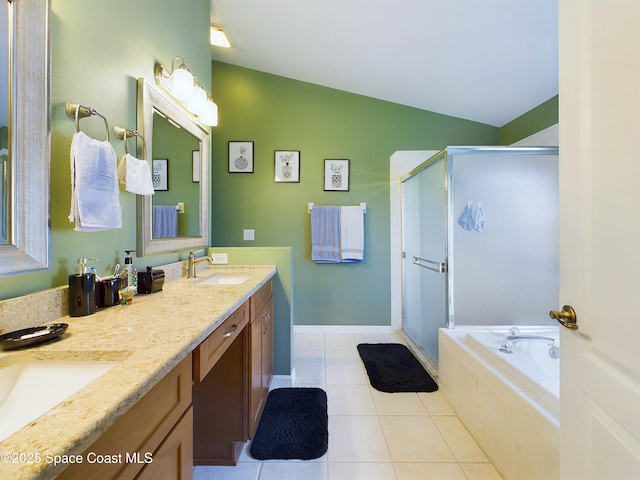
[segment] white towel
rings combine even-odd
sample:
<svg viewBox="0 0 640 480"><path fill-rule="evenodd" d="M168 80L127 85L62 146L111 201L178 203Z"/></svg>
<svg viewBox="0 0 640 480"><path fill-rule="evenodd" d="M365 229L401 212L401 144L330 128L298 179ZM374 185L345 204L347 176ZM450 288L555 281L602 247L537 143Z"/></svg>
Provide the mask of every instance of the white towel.
<svg viewBox="0 0 640 480"><path fill-rule="evenodd" d="M153 185L151 170L148 162L138 159L127 153L122 158L118 166L118 177L121 183L126 185L126 190L132 193L143 195L152 195L155 193Z"/></svg>
<svg viewBox="0 0 640 480"><path fill-rule="evenodd" d="M317 207L313 206L311 213L311 236L312 250L311 254L312 260L316 263L340 263L341 259L340 254L340 207Z"/></svg>
<svg viewBox="0 0 640 480"><path fill-rule="evenodd" d="M75 222L75 231L98 231L122 227L122 217L116 168L116 154L109 142L92 139L82 132L78 132L73 135L70 154L71 170L71 186L72 190L69 222Z"/></svg>
<svg viewBox="0 0 640 480"><path fill-rule="evenodd" d="M172 205L173 206L153 206L152 215L152 238L163 238L178 237L178 214L176 206Z"/></svg>
<svg viewBox="0 0 640 480"><path fill-rule="evenodd" d="M364 214L362 206L342 206L340 216L341 258L343 263L349 263L362 261L364 253Z"/></svg>

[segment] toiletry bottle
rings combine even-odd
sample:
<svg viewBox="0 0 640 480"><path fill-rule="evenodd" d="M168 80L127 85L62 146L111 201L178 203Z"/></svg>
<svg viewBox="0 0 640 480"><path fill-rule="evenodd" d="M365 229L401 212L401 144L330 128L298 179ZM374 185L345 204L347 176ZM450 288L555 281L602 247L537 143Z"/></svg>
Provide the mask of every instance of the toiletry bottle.
<svg viewBox="0 0 640 480"><path fill-rule="evenodd" d="M124 267L120 269L119 275L123 280L121 288L134 287L134 294L137 294L137 270L133 263L131 255L136 250L125 250L126 255Z"/></svg>
<svg viewBox="0 0 640 480"><path fill-rule="evenodd" d="M88 260L96 260L82 257L78 259L78 264L76 273L69 276L69 291L68 295L69 301L69 316L74 317L85 316L95 313L96 309L95 282L95 274L89 271L87 264Z"/></svg>

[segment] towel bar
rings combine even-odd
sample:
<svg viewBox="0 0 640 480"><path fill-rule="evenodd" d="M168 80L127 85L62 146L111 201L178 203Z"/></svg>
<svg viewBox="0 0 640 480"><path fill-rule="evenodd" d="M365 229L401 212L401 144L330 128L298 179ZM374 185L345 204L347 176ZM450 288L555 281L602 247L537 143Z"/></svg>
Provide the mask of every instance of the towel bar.
<svg viewBox="0 0 640 480"><path fill-rule="evenodd" d="M146 150L146 146L144 138L139 132L138 130L132 130L117 126L113 126L114 134L116 138L124 141L125 149L125 153L128 154L127 141L128 138L137 137L142 140L143 148L143 152L147 151Z"/></svg>
<svg viewBox="0 0 640 480"><path fill-rule="evenodd" d="M366 214L366 210L367 206L365 202L361 202L360 204L360 208L361 206L363 210L363 214ZM315 204L310 202L309 204L308 202L308 212L310 215Z"/></svg>
<svg viewBox="0 0 640 480"><path fill-rule="evenodd" d="M106 141L109 141L109 126L106 117L101 114L96 110L92 107L87 107L80 104L71 103L67 101L65 107L66 114L70 117L75 119L76 129L76 133L80 132L79 121L81 118L85 118L94 115L98 116L102 118L104 122L106 130Z"/></svg>

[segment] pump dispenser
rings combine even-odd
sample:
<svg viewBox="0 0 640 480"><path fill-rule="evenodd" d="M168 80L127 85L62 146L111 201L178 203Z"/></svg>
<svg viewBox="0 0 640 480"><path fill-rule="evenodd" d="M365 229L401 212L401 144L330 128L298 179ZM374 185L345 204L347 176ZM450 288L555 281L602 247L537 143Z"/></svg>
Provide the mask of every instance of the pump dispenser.
<svg viewBox="0 0 640 480"><path fill-rule="evenodd" d="M76 273L69 276L69 291L68 295L69 301L69 315L72 317L86 316L95 313L96 309L95 282L95 274L89 271L87 264L88 260L97 260L81 257L79 257Z"/></svg>
<svg viewBox="0 0 640 480"><path fill-rule="evenodd" d="M121 269L119 275L123 279L123 283L122 288L130 287L134 287L134 295L137 295L137 283L138 279L136 267L133 264L131 253L136 251L134 250L125 250L126 255L125 257L124 268Z"/></svg>

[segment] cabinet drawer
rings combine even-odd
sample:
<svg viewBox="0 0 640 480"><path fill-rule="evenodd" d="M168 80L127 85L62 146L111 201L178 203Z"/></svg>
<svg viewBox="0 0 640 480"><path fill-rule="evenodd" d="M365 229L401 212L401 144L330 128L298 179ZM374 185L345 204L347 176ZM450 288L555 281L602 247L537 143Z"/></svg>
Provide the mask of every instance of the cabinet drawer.
<svg viewBox="0 0 640 480"><path fill-rule="evenodd" d="M144 465L135 461L126 463L126 455L140 455L140 460L144 461L146 453L154 453L190 405L192 397L191 355L189 355L170 372L84 452L83 458L88 458L89 453L103 455L109 458L117 458L121 456L122 460L115 463L85 463L72 464L60 474L59 479L85 479L89 478L112 479L133 479Z"/></svg>
<svg viewBox="0 0 640 480"><path fill-rule="evenodd" d="M258 317L258 314L262 309L264 305L272 296L272 280L269 280L252 295L250 299L251 319L252 321Z"/></svg>
<svg viewBox="0 0 640 480"><path fill-rule="evenodd" d="M248 322L248 302L245 302L210 335L194 350L194 381L201 382L207 374L241 332Z"/></svg>

